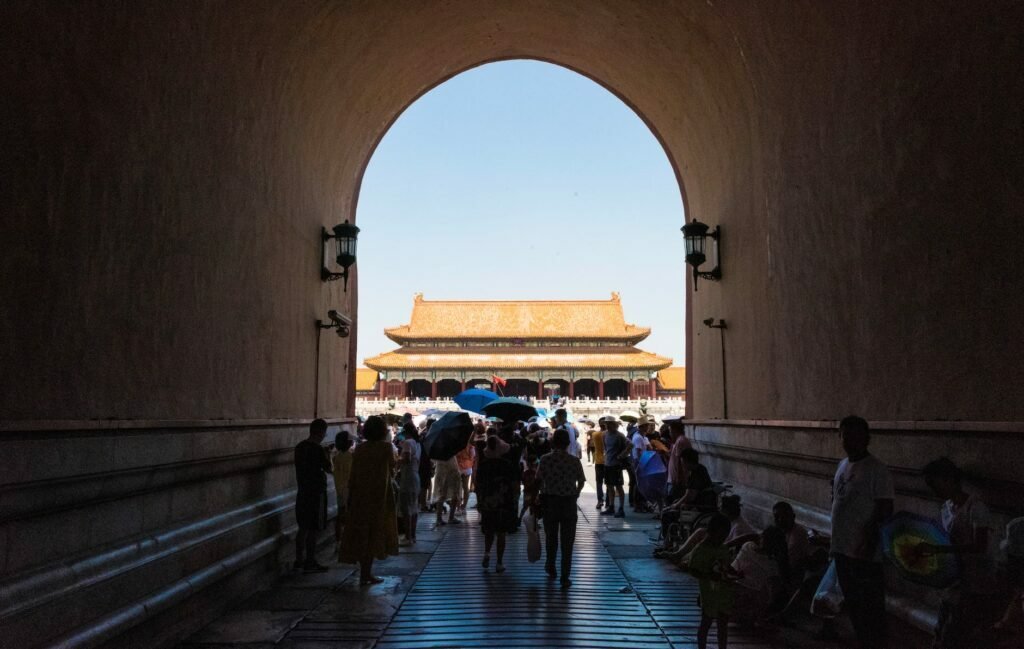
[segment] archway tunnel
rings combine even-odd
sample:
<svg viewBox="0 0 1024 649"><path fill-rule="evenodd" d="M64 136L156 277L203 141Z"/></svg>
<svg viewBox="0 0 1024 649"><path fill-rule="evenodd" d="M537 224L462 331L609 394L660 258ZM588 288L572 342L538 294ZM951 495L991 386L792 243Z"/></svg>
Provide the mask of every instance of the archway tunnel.
<svg viewBox="0 0 1024 649"><path fill-rule="evenodd" d="M828 480L841 451L832 432L836 419L854 412L873 422L877 454L894 468L899 506L919 511L935 509L918 476L922 458L945 454L963 463L1002 520L1019 512L1024 421L1024 285L1019 270L1023 83L1019 69L1020 6L1009 2L951 3L655 3L618 0L430 3L302 1L278 4L187 3L53 4L15 1L0 8L3 147L0 364L6 370L0 395L3 583L26 596L4 604L0 633L15 646L160 645L196 627L270 573L282 538L291 533L292 447L305 433L318 383L320 411L339 424L352 415L359 297L358 263L345 285L320 281L321 229L354 217L362 172L389 125L417 97L462 70L505 58L535 58L577 70L621 97L650 126L676 169L688 216L722 228L722 280L689 282L687 314L689 432L714 474L737 484L756 513L779 497L795 502L802 522L827 528ZM355 321L350 338L324 337L317 350L314 321L335 308ZM69 557L105 571L103 595L65 569ZM165 552L137 540L169 533L183 543ZM182 589L180 583L209 568L211 588ZM700 322L723 318L728 329L714 332Z"/></svg>

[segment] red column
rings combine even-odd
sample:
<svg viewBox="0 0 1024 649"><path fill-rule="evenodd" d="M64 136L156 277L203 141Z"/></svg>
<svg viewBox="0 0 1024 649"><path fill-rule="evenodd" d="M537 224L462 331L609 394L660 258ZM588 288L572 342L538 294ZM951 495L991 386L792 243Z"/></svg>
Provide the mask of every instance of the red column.
<svg viewBox="0 0 1024 649"><path fill-rule="evenodd" d="M539 380L541 381L538 381L538 387L537 398L539 399L543 399L544 397L543 386L543 380Z"/></svg>
<svg viewBox="0 0 1024 649"><path fill-rule="evenodd" d="M378 386L379 396L381 400L385 400L386 396L387 381L382 378L378 378Z"/></svg>
<svg viewBox="0 0 1024 649"><path fill-rule="evenodd" d="M600 380L599 382L598 380L598 396L600 399L604 399L605 395L604 385L604 381Z"/></svg>
<svg viewBox="0 0 1024 649"><path fill-rule="evenodd" d="M466 383L464 380L460 382L460 392L467 390L466 389Z"/></svg>
<svg viewBox="0 0 1024 649"><path fill-rule="evenodd" d="M437 381L435 380L431 382L431 399L437 399L438 395L438 388Z"/></svg>
<svg viewBox="0 0 1024 649"><path fill-rule="evenodd" d="M568 395L569 399L574 399L574 381L570 380L568 383Z"/></svg>

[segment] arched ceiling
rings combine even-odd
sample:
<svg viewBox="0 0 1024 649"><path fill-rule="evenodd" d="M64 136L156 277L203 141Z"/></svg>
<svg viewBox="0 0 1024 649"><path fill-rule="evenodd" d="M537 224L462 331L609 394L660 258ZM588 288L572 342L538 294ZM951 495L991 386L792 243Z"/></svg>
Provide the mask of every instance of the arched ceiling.
<svg viewBox="0 0 1024 649"><path fill-rule="evenodd" d="M312 329L303 323L338 305L354 315L356 291L319 284L316 231L353 215L361 177L374 148L395 118L420 95L463 69L505 58L537 58L574 69L609 88L637 111L663 143L681 178L689 214L724 229L724 281L692 295L694 323L711 316L729 320L730 404L734 417L816 418L854 410L876 418L1014 418L1021 408L982 387L963 391L963 357L1000 380L1021 379L1020 343L1006 316L1024 311L1024 293L966 279L963 259L986 259L986 272L1015 282L1019 221L1022 88L1014 2L935 3L549 0L443 2L299 0L283 3L7 4L2 10L6 140L1 162L12 170L3 194L12 217L6 220L5 275L25 278L0 295L23 318L0 321L4 365L24 367L48 349L47 366L28 373L6 397L18 417L54 416L60 402L67 416L299 416L311 404ZM695 328L690 364L702 373L688 384L700 398L695 414L713 417L720 408L717 340ZM328 408L345 409L352 367L344 367L342 350L330 348L325 379ZM984 314L973 338L960 335L965 312ZM65 311L81 314L78 328L59 328ZM916 388L894 403L891 395L910 381ZM76 386L52 368L76 368Z"/></svg>

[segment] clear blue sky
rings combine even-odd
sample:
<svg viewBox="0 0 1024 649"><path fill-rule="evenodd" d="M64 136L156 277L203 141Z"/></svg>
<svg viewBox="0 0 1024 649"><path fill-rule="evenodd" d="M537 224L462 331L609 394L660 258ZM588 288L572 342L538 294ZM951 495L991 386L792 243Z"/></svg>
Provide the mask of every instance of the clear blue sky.
<svg viewBox="0 0 1024 649"><path fill-rule="evenodd" d="M589 79L561 67L529 60L492 63L466 72L428 92L399 117L374 154L364 177L358 208L360 305L359 360L397 347L383 335L384 327L408 323L414 293L422 292L427 299L607 299L614 290L621 294L627 321L652 328L652 335L639 347L684 362L684 247L680 228L685 221L679 189L665 152L643 122L619 99Z"/></svg>

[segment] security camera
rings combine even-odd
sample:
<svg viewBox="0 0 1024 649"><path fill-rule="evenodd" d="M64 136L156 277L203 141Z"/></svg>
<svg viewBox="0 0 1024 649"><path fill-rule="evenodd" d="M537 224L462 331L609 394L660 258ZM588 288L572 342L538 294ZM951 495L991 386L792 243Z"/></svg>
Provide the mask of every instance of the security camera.
<svg viewBox="0 0 1024 649"><path fill-rule="evenodd" d="M349 318L341 314L336 310L333 309L328 311L328 316L331 320L333 325L337 327L343 327L347 329L351 326L352 322Z"/></svg>
<svg viewBox="0 0 1024 649"><path fill-rule="evenodd" d="M325 324L322 320L316 320L316 326L320 329L335 329L337 335L343 338L349 336L352 323L351 319L333 309L328 311L328 317L331 321Z"/></svg>
<svg viewBox="0 0 1024 649"><path fill-rule="evenodd" d="M704 322L702 323L709 327L713 326L714 318L708 318L702 321Z"/></svg>

